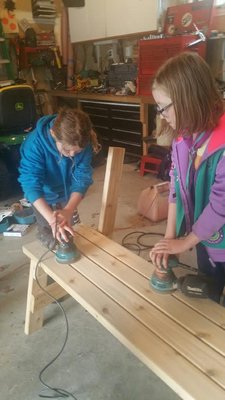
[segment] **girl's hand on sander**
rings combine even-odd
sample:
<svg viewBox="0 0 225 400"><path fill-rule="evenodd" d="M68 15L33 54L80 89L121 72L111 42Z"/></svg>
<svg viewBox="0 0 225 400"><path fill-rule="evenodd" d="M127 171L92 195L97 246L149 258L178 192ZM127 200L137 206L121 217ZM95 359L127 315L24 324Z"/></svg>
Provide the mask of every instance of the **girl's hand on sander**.
<svg viewBox="0 0 225 400"><path fill-rule="evenodd" d="M74 231L72 228L70 223L71 219L68 214L66 210L62 209L64 210L58 210L54 212L54 221L51 225L53 236L60 242L64 241L68 242L68 233L73 236L74 236Z"/></svg>
<svg viewBox="0 0 225 400"><path fill-rule="evenodd" d="M155 267L159 269L162 268L162 267L166 269L168 266L168 259L169 255L166 253L156 253L158 252L154 251L154 247L150 252L149 254L151 261Z"/></svg>
<svg viewBox="0 0 225 400"><path fill-rule="evenodd" d="M63 242L63 241L67 242L69 241L68 234L69 232L69 236L74 236L75 233L74 232L72 228L66 225L62 226L64 227L57 227L56 238L59 242Z"/></svg>
<svg viewBox="0 0 225 400"><path fill-rule="evenodd" d="M72 212L67 209L63 208L54 212L57 214L57 218L58 226L63 227L66 225L72 229L71 226L72 219L73 215L73 212Z"/></svg>
<svg viewBox="0 0 225 400"><path fill-rule="evenodd" d="M180 239L167 239L165 238L156 243L152 250L152 252L156 253L177 254L183 253L185 251L189 249L189 245L188 247L187 244L184 238Z"/></svg>

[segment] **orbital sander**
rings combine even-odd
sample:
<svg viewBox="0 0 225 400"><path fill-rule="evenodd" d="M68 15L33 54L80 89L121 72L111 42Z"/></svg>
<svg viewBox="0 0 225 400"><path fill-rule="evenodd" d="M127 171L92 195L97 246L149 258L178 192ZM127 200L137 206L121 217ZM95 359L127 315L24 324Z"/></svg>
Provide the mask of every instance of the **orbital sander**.
<svg viewBox="0 0 225 400"><path fill-rule="evenodd" d="M168 260L168 267L166 268L165 269L162 265L160 268L156 268L153 273L150 279L150 285L153 289L157 291L157 292L166 293L173 291L178 288L177 287L177 279L172 269L178 266L178 260L176 256L170 256Z"/></svg>
<svg viewBox="0 0 225 400"><path fill-rule="evenodd" d="M162 265L159 269L158 266L154 271L150 279L150 286L156 291L160 293L169 293L177 289L187 296L191 297L200 298L206 298L210 297L212 298L215 291L215 282L213 278L200 273L190 274L177 278L174 273L172 269L179 266L181 267L185 265L179 262L176 256L169 256L168 263L168 267L164 268ZM187 269L196 271L196 268L188 267Z"/></svg>
<svg viewBox="0 0 225 400"><path fill-rule="evenodd" d="M61 241L63 242L59 242L57 248L55 255L55 258L58 263L64 264L68 264L72 263L76 261L80 258L80 254L74 242L73 238L70 234L69 241L67 242L63 240Z"/></svg>

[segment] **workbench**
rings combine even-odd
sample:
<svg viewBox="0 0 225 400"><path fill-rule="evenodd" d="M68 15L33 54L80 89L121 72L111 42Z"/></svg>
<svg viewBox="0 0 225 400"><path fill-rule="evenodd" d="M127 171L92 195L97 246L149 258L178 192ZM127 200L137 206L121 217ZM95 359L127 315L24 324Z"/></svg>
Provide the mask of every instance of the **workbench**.
<svg viewBox="0 0 225 400"><path fill-rule="evenodd" d="M148 146L142 139L150 135L150 125L153 125L149 119L149 111L148 106L155 104L152 96L142 96L132 95L128 96L94 93L82 93L71 91L53 90L47 92L50 98L53 106L53 110L57 111L58 107L65 101L69 104L74 101L77 106L82 108L87 112L92 120L94 127L101 135L110 146L122 146L126 148L128 152L141 156L148 153Z"/></svg>
<svg viewBox="0 0 225 400"><path fill-rule="evenodd" d="M87 311L179 395L184 400L225 400L225 315L224 308L208 299L197 299L186 297L178 291L168 294L160 294L153 291L149 284L149 279L153 271L153 265L92 228L81 224L76 227L75 242L81 254L80 260L72 264L58 264L55 260L54 253L49 251L43 258L37 269L37 262L46 250L37 240L24 246L23 251L30 259L30 270L25 327L25 333L29 334L42 327L44 317L43 310L52 300L38 286L35 277L35 269L39 281L51 294L58 298L67 293L83 306ZM47 279L48 275L56 282L47 286Z"/></svg>

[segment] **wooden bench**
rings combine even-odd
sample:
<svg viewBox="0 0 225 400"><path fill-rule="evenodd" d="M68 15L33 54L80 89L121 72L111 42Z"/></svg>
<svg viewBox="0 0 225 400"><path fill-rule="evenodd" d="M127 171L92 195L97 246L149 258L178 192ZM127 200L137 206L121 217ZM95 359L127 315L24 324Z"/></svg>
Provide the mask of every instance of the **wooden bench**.
<svg viewBox="0 0 225 400"><path fill-rule="evenodd" d="M39 287L35 278L35 270L42 286L46 287L48 292L57 299L68 293L142 361L178 394L181 398L189 400L225 400L225 309L209 300L200 300L188 298L177 292L170 294L157 294L149 287L149 279L154 269L151 263L146 261L105 236L110 234L113 230L115 220L118 191L118 183L121 177L124 149L118 148L109 148L98 231L84 225L78 225L76 233L75 242L81 253L81 257L77 262L70 265L58 264L55 260L54 253L48 252L37 268L37 262L46 250L36 241L24 246L23 251L30 259L30 269L25 326L25 333L29 334L42 327L44 319L44 308L53 301ZM56 282L47 286L48 275Z"/></svg>
<svg viewBox="0 0 225 400"><path fill-rule="evenodd" d="M55 260L54 253L50 252L45 256L37 270L38 276L42 285L47 285L47 276L52 277L55 282L47 287L48 291L56 297L68 293L144 363L177 393L182 399L207 400L225 400L225 313L224 308L207 299L203 300L188 298L177 291L171 294L158 294L149 287L149 278L153 271L153 265L92 228L81 224L77 228L75 242L81 253L81 257L77 262L70 265L60 265ZM37 262L45 250L40 243L36 241L24 246L24 252L31 260L26 312L25 333L28 334L42 327L44 317L43 313L44 309L52 300L38 287L34 274Z"/></svg>

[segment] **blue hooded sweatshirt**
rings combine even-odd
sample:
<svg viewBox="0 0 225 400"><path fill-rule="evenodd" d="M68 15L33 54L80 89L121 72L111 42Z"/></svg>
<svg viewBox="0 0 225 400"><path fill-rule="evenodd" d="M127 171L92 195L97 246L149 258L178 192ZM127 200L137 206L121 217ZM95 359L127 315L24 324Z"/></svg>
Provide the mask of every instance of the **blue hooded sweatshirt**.
<svg viewBox="0 0 225 400"><path fill-rule="evenodd" d="M49 130L53 125L56 115L42 117L38 122L35 130L30 133L21 147L21 160L19 169L20 175L18 179L22 187L26 199L32 203L40 198L44 198L49 205L53 204L67 202L74 191L84 195L90 185L93 183L92 176L93 171L91 165L93 152L91 144L87 145L81 152L76 154L73 158L62 156L56 147L56 143Z"/></svg>

